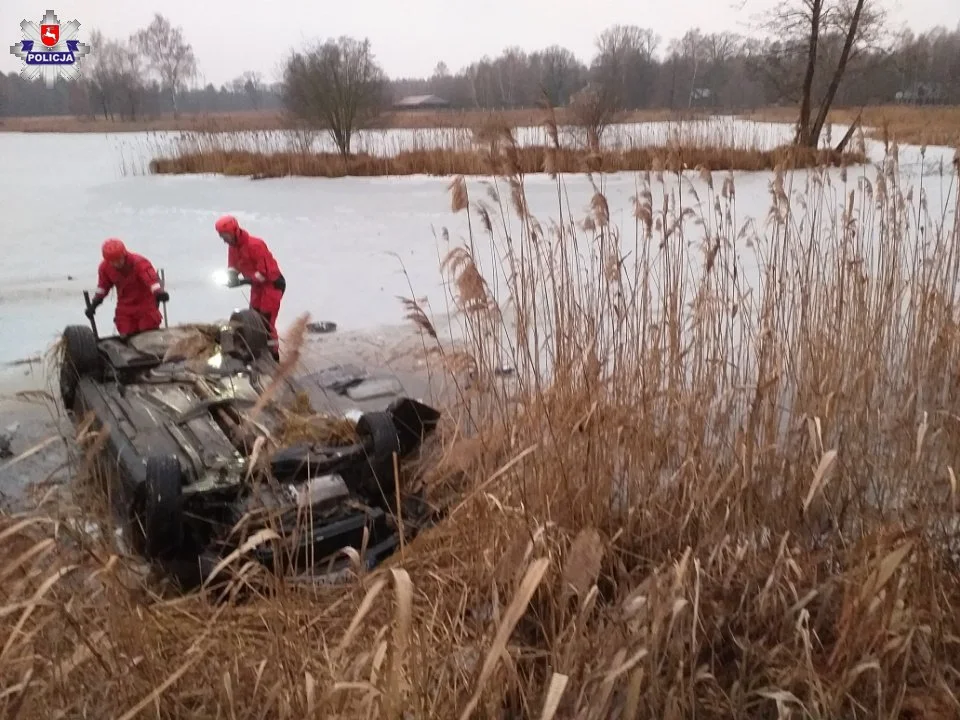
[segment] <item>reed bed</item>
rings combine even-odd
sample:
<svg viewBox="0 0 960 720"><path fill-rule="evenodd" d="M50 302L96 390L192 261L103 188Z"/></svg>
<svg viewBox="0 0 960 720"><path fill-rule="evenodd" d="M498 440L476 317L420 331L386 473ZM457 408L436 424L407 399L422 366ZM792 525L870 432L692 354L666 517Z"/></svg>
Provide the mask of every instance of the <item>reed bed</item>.
<svg viewBox="0 0 960 720"><path fill-rule="evenodd" d="M883 105L860 108L834 108L828 116L830 121L848 126L859 118L867 130L867 136L874 140L904 144L952 147L960 146L960 106L932 106ZM792 108L763 108L743 114L745 118L753 120L792 123L796 122L796 110Z"/></svg>
<svg viewBox="0 0 960 720"><path fill-rule="evenodd" d="M150 161L150 172L156 174L181 174L216 173L231 176L249 176L260 179L294 176L327 177L433 175L497 175L499 160L482 151L418 150L402 152L390 158L357 153L346 159L334 153L280 153L266 155L242 151L203 152ZM747 151L721 147L681 148L672 151L658 148L596 152L566 149L556 152L547 146L522 147L517 151L518 169L524 174L551 172L574 173L593 171L615 172L649 170L664 166L753 171L771 170L779 166L792 168L822 165L846 166L864 163L866 159L862 153L839 153L829 150L812 151L787 146L770 151Z"/></svg>
<svg viewBox="0 0 960 720"><path fill-rule="evenodd" d="M192 133L165 140L152 149L151 174L215 173L266 178L292 175L328 177L426 174L444 176L498 174L490 160L490 141L508 134L517 148L521 173L647 170L668 156L689 167L753 171L771 170L779 165L808 167L820 164L847 165L866 162L862 136L857 151L841 153L827 149L811 151L789 147L783 126L753 124L728 118L634 125L615 125L607 128L599 144L590 142L583 129L559 125L552 119L541 127L511 128L501 119L492 118L472 130L458 129L374 132L361 133L346 160L333 150L328 137L318 133ZM551 126L561 147L553 146Z"/></svg>
<svg viewBox="0 0 960 720"><path fill-rule="evenodd" d="M451 210L469 219L469 234L444 262L467 341L461 348L439 342L425 303L405 301L429 357L447 368L469 364L475 381L454 406L418 478L447 503L447 520L420 535L384 566L341 588L305 587L262 577L248 602L214 604L206 594L163 599L114 546L73 529L61 511L0 518L3 617L0 704L7 715L27 717L524 718L949 718L960 713L960 567L956 468L960 462L958 304L960 213L955 173L945 179L940 208L907 185L893 155L871 178L836 179L823 168L799 194L782 168L772 175L767 218L739 218L736 179L724 176L699 199L680 192L654 203L660 172L638 179L633 227L615 227L599 174L588 216L572 210L559 174L555 219L530 217L515 146L505 145L501 176L481 198L458 176L450 185ZM745 283L741 254L747 246L760 258L758 284ZM486 251L502 259L506 281L487 279L479 255ZM495 370L507 355L517 368L515 386L507 389Z"/></svg>
<svg viewBox="0 0 960 720"><path fill-rule="evenodd" d="M516 143L522 146L552 145L550 126L555 127L564 147L582 147L589 145L585 131L575 126L561 124L558 119L546 116L539 125L512 127L505 115L492 113L471 127L396 129L369 129L356 132L351 147L352 152L388 157L407 151L422 150L450 150L471 151L485 146L489 134L509 130ZM770 150L787 143L791 138L790 130L781 123L766 123L744 120L731 116L713 117L654 122L612 124L605 129L600 146L610 150L627 150L652 146L682 145L689 147L726 147L743 150L753 149ZM333 152L337 149L324 131L300 130L223 132L219 131L185 132L170 134L154 133L150 140L154 153L221 151L245 151L267 154L285 152Z"/></svg>

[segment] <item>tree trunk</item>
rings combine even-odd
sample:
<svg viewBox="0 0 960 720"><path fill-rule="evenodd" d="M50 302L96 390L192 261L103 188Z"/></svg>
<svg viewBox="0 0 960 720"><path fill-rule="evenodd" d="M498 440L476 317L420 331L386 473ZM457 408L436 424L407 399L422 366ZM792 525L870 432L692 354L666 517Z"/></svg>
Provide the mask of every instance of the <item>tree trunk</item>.
<svg viewBox="0 0 960 720"><path fill-rule="evenodd" d="M699 66L699 59L694 57L694 64L689 93L688 98L688 110L692 107L694 94L696 89L697 78Z"/></svg>
<svg viewBox="0 0 960 720"><path fill-rule="evenodd" d="M341 157L345 163L350 154L351 144L351 139L352 132L344 130L338 127L332 127L329 132Z"/></svg>
<svg viewBox="0 0 960 720"><path fill-rule="evenodd" d="M852 138L861 121L863 108L861 108L856 118L834 150L839 153L843 153L847 145Z"/></svg>
<svg viewBox="0 0 960 720"><path fill-rule="evenodd" d="M811 99L818 49L820 24L823 0L813 0L811 5L810 28L807 63L802 89L801 105L795 140L798 145L805 146L810 146L810 117L812 106Z"/></svg>
<svg viewBox="0 0 960 720"><path fill-rule="evenodd" d="M676 57L670 60L672 68L671 79L670 97L669 106L670 110L675 110L675 103L677 84L677 62Z"/></svg>
<svg viewBox="0 0 960 720"><path fill-rule="evenodd" d="M816 119L810 133L810 147L816 147L821 132L845 71L856 37L865 0L857 0L850 26L845 41L844 46L835 71L821 105Z"/></svg>

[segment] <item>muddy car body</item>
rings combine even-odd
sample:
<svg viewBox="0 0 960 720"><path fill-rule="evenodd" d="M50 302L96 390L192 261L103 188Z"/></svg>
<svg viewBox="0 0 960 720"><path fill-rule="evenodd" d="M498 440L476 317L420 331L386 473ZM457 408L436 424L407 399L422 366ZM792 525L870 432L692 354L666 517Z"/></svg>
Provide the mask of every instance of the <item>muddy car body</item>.
<svg viewBox="0 0 960 720"><path fill-rule="evenodd" d="M341 550L353 546L371 567L398 545L395 465L418 450L424 438L434 430L440 414L428 405L406 397L396 397L384 410L365 412L356 421L353 440L323 445L308 441L280 447L272 438L284 420L283 404L306 391L296 380L282 379L253 419L247 414L271 385L280 368L267 351L265 329L255 312L238 310L226 324L201 329L191 326L163 328L126 337L98 337L89 326L68 326L63 333L60 381L61 400L77 422L92 412L95 426L107 429L103 457L109 459L111 504L135 550L169 570L184 587L196 586L223 557L255 533L269 527L278 535L251 552L259 561L276 571L312 575L341 570L347 561ZM206 341L216 350L200 361L183 348ZM417 511L410 511L403 525L415 532Z"/></svg>

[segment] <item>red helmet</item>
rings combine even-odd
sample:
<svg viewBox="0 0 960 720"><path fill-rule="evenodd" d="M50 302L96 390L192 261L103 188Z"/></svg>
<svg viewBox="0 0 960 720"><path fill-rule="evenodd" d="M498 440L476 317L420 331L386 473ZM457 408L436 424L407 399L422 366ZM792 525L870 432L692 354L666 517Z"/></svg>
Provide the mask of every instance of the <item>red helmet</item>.
<svg viewBox="0 0 960 720"><path fill-rule="evenodd" d="M102 244L102 253L103 259L109 262L114 262L122 260L127 256L127 250L123 242L116 238L109 238Z"/></svg>
<svg viewBox="0 0 960 720"><path fill-rule="evenodd" d="M223 215L216 221L215 228L218 233L227 233L235 237L238 233L240 228L239 224L235 217L231 215Z"/></svg>

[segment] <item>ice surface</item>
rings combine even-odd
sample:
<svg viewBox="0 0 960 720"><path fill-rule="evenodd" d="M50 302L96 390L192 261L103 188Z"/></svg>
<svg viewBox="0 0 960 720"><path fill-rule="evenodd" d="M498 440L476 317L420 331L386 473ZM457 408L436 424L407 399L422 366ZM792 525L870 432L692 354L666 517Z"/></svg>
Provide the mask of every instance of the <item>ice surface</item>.
<svg viewBox="0 0 960 720"><path fill-rule="evenodd" d="M155 176L131 174L129 170L144 167L157 144L167 142L177 134L34 134L0 133L2 219L0 278L0 364L35 355L57 337L67 323L84 324L82 289L94 290L102 240L114 235L167 271L170 323L226 318L234 308L247 306L247 289L230 290L214 285L212 274L225 266L226 249L212 228L220 213L233 213L250 232L266 239L278 259L288 284L278 324L282 331L301 312L309 311L315 319L335 321L340 331L372 330L401 323L405 312L396 296L427 297L435 314L449 311L438 263L450 248L441 238L441 228L448 227L451 245L462 243L467 233L466 215L450 213L448 178L425 177L316 179L290 178L259 181L215 176ZM903 147L899 163L908 182L923 184L931 210L941 207L950 187L949 166L954 151L930 147L921 166L919 148ZM762 222L769 208L769 173L737 173L737 223L753 217ZM613 221L632 237L631 195L637 192L637 174L623 173L603 178ZM527 176L529 207L546 224L558 214L556 183L546 176ZM728 119L717 124L728 135L763 133L764 144L773 145L789 137L789 126L766 124L737 125ZM574 213L585 217L592 191L587 178L567 176L565 192ZM662 124L617 128L618 137L660 137L667 131ZM485 248L480 257L491 282L502 283L503 271L493 249ZM96 316L102 333L112 332L112 294ZM675 192L675 181L668 178L666 186L654 185L654 208L663 192ZM402 143L435 136L392 133ZM480 178L468 181L473 198L483 195ZM868 143L872 159L882 158L882 146ZM802 187L804 172L792 173L794 188ZM691 172L690 180L700 193L705 185ZM863 170L872 179L874 168Z"/></svg>

